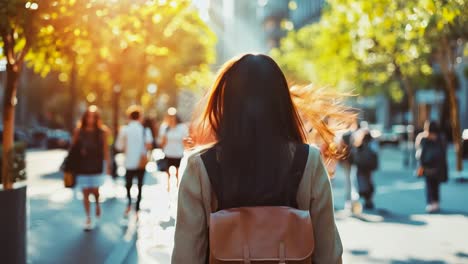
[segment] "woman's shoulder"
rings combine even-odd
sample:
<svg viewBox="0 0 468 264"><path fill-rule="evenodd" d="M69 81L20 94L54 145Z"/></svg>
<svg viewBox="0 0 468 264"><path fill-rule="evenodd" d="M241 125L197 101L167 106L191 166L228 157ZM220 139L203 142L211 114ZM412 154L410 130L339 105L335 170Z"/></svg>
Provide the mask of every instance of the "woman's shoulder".
<svg viewBox="0 0 468 264"><path fill-rule="evenodd" d="M308 150L309 148L309 154L308 152L309 157L308 160L310 161L312 157L312 160L317 160L318 157L320 157L321 153L320 147L314 144L309 144Z"/></svg>
<svg viewBox="0 0 468 264"><path fill-rule="evenodd" d="M304 171L304 177L308 177L310 181L314 181L316 177L320 176L323 174L327 174L327 167L326 169L324 162L323 164L322 154L319 147L315 145L309 145L309 150L307 162ZM323 173L320 171L323 170ZM321 173L316 173L319 172ZM319 174L321 175L316 175Z"/></svg>
<svg viewBox="0 0 468 264"><path fill-rule="evenodd" d="M203 154L209 151L214 149L214 145L203 145L205 146L200 146L196 147L189 151L189 152L187 155L187 161L190 162L194 162L202 160L202 158Z"/></svg>

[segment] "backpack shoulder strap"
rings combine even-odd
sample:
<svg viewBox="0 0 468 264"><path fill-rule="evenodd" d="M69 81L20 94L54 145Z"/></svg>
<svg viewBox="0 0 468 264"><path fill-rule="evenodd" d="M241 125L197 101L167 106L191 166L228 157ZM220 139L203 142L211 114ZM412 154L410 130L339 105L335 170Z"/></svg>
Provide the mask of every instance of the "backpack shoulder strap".
<svg viewBox="0 0 468 264"><path fill-rule="evenodd" d="M297 192L307 163L309 151L309 144L298 144L295 151L293 160L288 174L291 178L289 189L290 197L288 197L288 202L292 207L296 208L298 207L296 199ZM202 160L206 169L211 186L212 191L211 196L212 204L211 202L212 212L216 211L216 209L222 207L218 198L216 197L222 197L220 187L219 178L215 176L220 174L220 168L217 156L217 146L211 148L201 155Z"/></svg>
<svg viewBox="0 0 468 264"><path fill-rule="evenodd" d="M288 198L288 202L291 207L298 208L297 200L296 198L300 183L302 179L307 162L308 158L309 150L309 144L297 144L293 160L290 169L289 176L292 177L290 183L291 183L289 192L290 194Z"/></svg>
<svg viewBox="0 0 468 264"><path fill-rule="evenodd" d="M299 172L301 173L301 177L305 168L308 158L309 149L309 145L307 144L298 144L295 151L294 158L292 163L290 172L293 174Z"/></svg>
<svg viewBox="0 0 468 264"><path fill-rule="evenodd" d="M217 150L216 146L214 146L201 155L202 160L204 165L207 172L211 187L211 212L215 212L218 207L219 203L217 197L221 197L219 192L220 188L217 187L218 181L215 175L219 175L220 169L219 163L217 157Z"/></svg>

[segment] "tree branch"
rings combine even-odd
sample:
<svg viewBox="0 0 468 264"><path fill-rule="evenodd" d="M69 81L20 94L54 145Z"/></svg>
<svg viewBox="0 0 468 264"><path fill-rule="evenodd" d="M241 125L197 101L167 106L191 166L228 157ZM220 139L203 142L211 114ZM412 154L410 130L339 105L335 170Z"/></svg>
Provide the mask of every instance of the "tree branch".
<svg viewBox="0 0 468 264"><path fill-rule="evenodd" d="M14 43L13 34L10 34L7 29L5 29L0 32L2 37L4 46L3 49L4 54L7 60L7 63L11 65L15 65L16 61L15 62L14 51Z"/></svg>
<svg viewBox="0 0 468 264"><path fill-rule="evenodd" d="M26 37L26 41L25 45L22 50L18 53L17 58L16 60L17 64L23 64L24 59L29 50L30 46L30 42Z"/></svg>

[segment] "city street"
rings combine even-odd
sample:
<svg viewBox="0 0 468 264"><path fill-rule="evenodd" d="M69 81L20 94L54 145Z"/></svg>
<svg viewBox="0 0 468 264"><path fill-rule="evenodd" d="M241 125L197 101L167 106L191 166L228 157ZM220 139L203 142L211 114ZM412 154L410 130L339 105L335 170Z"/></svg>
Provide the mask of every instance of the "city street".
<svg viewBox="0 0 468 264"><path fill-rule="evenodd" d="M468 264L468 11L468 0L432 0L418 1L396 0L169 0L118 1L76 0L70 1L2 0L0 6L0 200L4 212L0 218L0 264L73 264L170 263L173 249L179 190L175 176L169 177L159 169L175 174L177 165L182 178L186 154L194 146L220 143L223 172L231 177L220 181L224 192L219 205L268 204L292 200L285 173L290 168L276 150L285 149L285 142L301 138L318 145L323 156L336 158L346 144L354 164L350 180L339 165L332 173L334 162L327 163L333 195L333 209L329 192L318 202L323 182L305 179L300 188L311 192L311 197L300 194L311 207L315 238L328 241L316 241L314 264L329 264L337 236L327 228L333 211L343 246L343 263L360 264ZM190 195L180 203L190 217L200 199L211 195L205 187L187 191ZM292 246L271 234L267 235L279 248L261 259L290 258ZM81 175L72 189L73 177L64 177L61 169ZM181 262L194 262L197 258L182 251ZM109 150L115 154L111 173L108 166ZM128 211L130 195L134 210L138 199L139 212ZM187 238L182 240L180 248L194 247ZM357 178L364 201L358 201ZM130 177L136 177L132 190L128 190ZM181 225L193 229L181 215ZM370 170L375 189L368 182ZM354 185L351 202L348 188ZM357 167L364 172L356 176ZM227 252L226 259L235 253Z"/></svg>
<svg viewBox="0 0 468 264"><path fill-rule="evenodd" d="M142 212L138 226L131 217L129 222L122 221L122 214L125 207L125 190L120 179L115 186L110 180L102 189L103 216L98 227L90 232L83 232L84 214L79 193L63 188L60 174L57 170L64 155L64 151L33 151L28 153L29 198L30 202L30 226L28 236L28 263L169 263L172 246L176 211L177 190L173 187L171 193L167 193L165 175L158 173L147 173L143 194ZM402 160L399 150L387 148L381 151L381 167L375 178L377 189L375 200L377 209L352 217L342 210L344 201L342 173L338 171L333 181L337 223L345 248L344 263L379 263L404 264L408 263L455 264L468 263L468 239L466 231L468 227L468 184L452 181L442 186L442 210L441 214L425 215L424 181L414 178L412 171L402 167Z"/></svg>

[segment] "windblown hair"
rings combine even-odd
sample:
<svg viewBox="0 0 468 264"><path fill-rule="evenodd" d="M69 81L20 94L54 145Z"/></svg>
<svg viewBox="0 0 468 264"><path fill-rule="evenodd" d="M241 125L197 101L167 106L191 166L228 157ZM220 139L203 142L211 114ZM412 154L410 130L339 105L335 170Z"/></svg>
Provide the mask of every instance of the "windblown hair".
<svg viewBox="0 0 468 264"><path fill-rule="evenodd" d="M220 165L223 176L223 192L228 201L243 201L232 205L248 204L260 197L265 204L269 204L280 196L288 182L287 172L292 160L291 144L310 143L309 131L319 135L323 142L329 146L326 155L336 158L339 154L334 141L334 129L330 124L338 127L350 121L350 112L343 106L337 93L326 89L316 89L312 86L295 86L290 89L283 73L278 65L269 56L248 54L228 62L221 69L211 90L201 104L204 110L196 112L191 128L191 136L196 145L216 144L220 151Z"/></svg>
<svg viewBox="0 0 468 264"><path fill-rule="evenodd" d="M296 85L289 87L283 74L279 68L273 60L267 56L263 55L255 55L266 58L276 65L281 74L281 86L285 87L289 90L289 94L285 97L291 99L292 116L293 130L296 135L296 139L300 139L301 142L312 144L323 144L327 145L327 153L323 153L327 158L336 159L340 159L343 153L337 147L335 140L335 133L347 130L350 126L356 122L358 111L344 104L344 100L353 95L349 93L341 93L327 87L318 87L311 84L307 85ZM229 76L229 72L233 66L245 57L256 56L251 54L248 54L241 57L234 58L224 64L218 73L213 86L200 102L194 114L192 122L190 127L191 135L196 145L208 145L216 143L220 140L218 133L223 115L223 110L224 98L230 98L224 95L225 83Z"/></svg>

